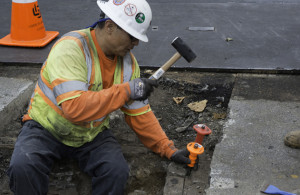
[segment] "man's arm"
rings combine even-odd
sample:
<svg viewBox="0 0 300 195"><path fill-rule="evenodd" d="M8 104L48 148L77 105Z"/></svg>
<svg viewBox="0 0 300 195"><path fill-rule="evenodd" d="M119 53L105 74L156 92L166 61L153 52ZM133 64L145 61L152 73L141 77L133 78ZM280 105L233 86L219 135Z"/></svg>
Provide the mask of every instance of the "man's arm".
<svg viewBox="0 0 300 195"><path fill-rule="evenodd" d="M173 141L169 140L165 133L161 127L157 119L152 111L151 111L144 114L136 116L133 116L125 115L125 118L127 123L134 131L145 146L161 156L166 156L169 160L173 154L177 150L174 145Z"/></svg>
<svg viewBox="0 0 300 195"><path fill-rule="evenodd" d="M98 92L89 91L85 91L81 93L79 97L74 98L65 101L61 103L63 111L65 115L70 121L75 122L85 122L90 121L101 118L123 106L127 101L135 99L144 99L148 97L153 90L153 86L157 86L156 82L149 79L145 79L143 80L138 78L129 82L121 84L115 85L107 89L104 89Z"/></svg>
<svg viewBox="0 0 300 195"><path fill-rule="evenodd" d="M82 93L79 97L73 99L67 100L61 103L62 108L65 115L70 121L74 122L86 122L101 118L123 106L125 102L129 101L130 91L128 82L123 84L114 85L110 88L101 90L97 92L91 91L86 91Z"/></svg>

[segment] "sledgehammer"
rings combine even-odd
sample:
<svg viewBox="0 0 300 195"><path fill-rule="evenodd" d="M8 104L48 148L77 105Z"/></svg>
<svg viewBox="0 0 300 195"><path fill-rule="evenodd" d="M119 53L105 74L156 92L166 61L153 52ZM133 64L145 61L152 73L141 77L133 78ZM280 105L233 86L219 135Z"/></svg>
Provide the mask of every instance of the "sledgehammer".
<svg viewBox="0 0 300 195"><path fill-rule="evenodd" d="M196 54L191 50L189 46L184 43L180 37L176 37L172 42L172 45L177 51L167 62L156 71L153 75L149 77L149 79L156 80L157 80L173 65L176 61L180 59L181 56L185 58L189 63L193 61L196 57ZM133 103L135 101L131 100L127 103L129 105Z"/></svg>
<svg viewBox="0 0 300 195"><path fill-rule="evenodd" d="M196 54L191 50L189 46L185 43L183 41L180 37L176 37L172 42L172 45L177 51L170 59L153 74L149 79L158 80L173 64L182 57L188 61L186 62L191 62L196 58Z"/></svg>

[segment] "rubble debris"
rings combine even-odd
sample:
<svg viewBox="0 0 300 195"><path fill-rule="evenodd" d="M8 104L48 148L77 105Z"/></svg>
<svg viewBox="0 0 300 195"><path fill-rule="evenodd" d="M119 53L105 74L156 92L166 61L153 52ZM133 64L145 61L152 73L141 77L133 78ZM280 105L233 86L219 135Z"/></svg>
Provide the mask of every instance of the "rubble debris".
<svg viewBox="0 0 300 195"><path fill-rule="evenodd" d="M13 150L14 149L15 141L16 143L16 138L6 137L0 137L0 149L9 149Z"/></svg>
<svg viewBox="0 0 300 195"><path fill-rule="evenodd" d="M297 175L291 175L292 178L295 179L299 178L299 176Z"/></svg>
<svg viewBox="0 0 300 195"><path fill-rule="evenodd" d="M206 103L209 101L207 100L203 100L198 102L193 102L189 104L188 103L188 107L192 110L196 112L201 112L205 109L206 105Z"/></svg>
<svg viewBox="0 0 300 195"><path fill-rule="evenodd" d="M217 120L218 119L225 119L227 114L225 113L213 113L213 119Z"/></svg>
<svg viewBox="0 0 300 195"><path fill-rule="evenodd" d="M153 74L155 72L152 70L148 69L144 71L144 73L149 74Z"/></svg>
<svg viewBox="0 0 300 195"><path fill-rule="evenodd" d="M175 131L180 133L181 132L185 131L194 121L191 117L189 118L184 122L183 126L176 128Z"/></svg>
<svg viewBox="0 0 300 195"><path fill-rule="evenodd" d="M216 96L216 100L222 102L226 101L225 100L225 98L223 97L218 96L217 98Z"/></svg>
<svg viewBox="0 0 300 195"><path fill-rule="evenodd" d="M176 103L177 104L181 104L182 102L185 98L186 97L173 97L173 99Z"/></svg>
<svg viewBox="0 0 300 195"><path fill-rule="evenodd" d="M209 89L209 85L207 83L201 90L200 88L200 92L205 92L209 90L208 87Z"/></svg>
<svg viewBox="0 0 300 195"><path fill-rule="evenodd" d="M233 39L229 37L227 39L226 37L226 42L233 41Z"/></svg>

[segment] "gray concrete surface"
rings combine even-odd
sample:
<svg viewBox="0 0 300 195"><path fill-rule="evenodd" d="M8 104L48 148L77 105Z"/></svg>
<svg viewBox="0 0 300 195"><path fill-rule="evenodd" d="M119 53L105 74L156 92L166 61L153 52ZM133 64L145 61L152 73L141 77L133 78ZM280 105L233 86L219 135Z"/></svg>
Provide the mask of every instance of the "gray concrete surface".
<svg viewBox="0 0 300 195"><path fill-rule="evenodd" d="M165 184L163 194L166 195L194 195L201 194L205 193L201 190L201 186L208 186L209 180L210 179L203 175L205 174L200 174L201 171L205 170L209 170L210 164L207 160L205 160L204 154L199 156L199 166L198 170L192 170L191 174L190 175L186 175L187 171L185 167L184 166L173 163L173 162L169 164L167 171L167 176L165 180Z"/></svg>
<svg viewBox="0 0 300 195"><path fill-rule="evenodd" d="M238 77L229 105L229 115L224 129L222 141L216 146L211 165L211 177L210 186L206 193L209 195L214 195L231 194L236 195L243 194L248 195L261 194L259 190L264 190L266 186L271 184L276 186L280 189L300 195L300 150L290 148L285 146L283 140L286 133L295 130L300 130L300 99L299 90L300 76L273 76L263 75L251 76L249 75L244 77ZM260 85L255 84L261 81Z"/></svg>
<svg viewBox="0 0 300 195"><path fill-rule="evenodd" d="M179 68L189 68L210 71L237 71L250 72L256 71L275 72L300 72L300 51L298 45L300 39L298 22L300 18L300 2L295 0L231 0L212 1L204 0L188 0L183 2L178 0L173 1L167 0L149 0L153 13L152 27L148 32L150 43L140 43L140 46L133 51L141 66L159 67L175 53L175 49L171 45L171 41L179 35L195 52L198 56L195 61L189 64L182 58L173 66ZM39 4L46 30L59 31L61 36L68 31L84 28L98 19L98 8L95 1L87 1L73 0L71 5L69 1L51 0L53 1L40 0ZM50 49L54 42L43 48L21 48L0 46L0 63L43 63L47 56ZM0 1L0 38L10 33L11 0ZM193 27L213 27L214 31L193 30ZM232 41L225 40L232 37Z"/></svg>
<svg viewBox="0 0 300 195"><path fill-rule="evenodd" d="M22 79L18 78L14 78L0 77L0 121L1 127L3 127L8 124L13 119L19 115L24 109L24 107L28 102L33 91L34 85L34 83L30 80Z"/></svg>

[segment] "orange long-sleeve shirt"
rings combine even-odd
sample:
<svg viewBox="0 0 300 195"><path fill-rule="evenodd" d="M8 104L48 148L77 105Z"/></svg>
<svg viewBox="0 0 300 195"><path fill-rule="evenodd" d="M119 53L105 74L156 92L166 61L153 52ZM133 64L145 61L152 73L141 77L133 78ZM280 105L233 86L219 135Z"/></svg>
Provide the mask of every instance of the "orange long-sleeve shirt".
<svg viewBox="0 0 300 195"><path fill-rule="evenodd" d="M94 30L91 33L98 52L98 56L100 60L103 85L103 90L98 92L88 91L84 92L77 98L66 101L61 104L63 112L68 119L73 122L85 122L100 118L116 110L121 107L130 100L129 98L130 92L129 83L125 83L117 85L113 85L115 66L116 68L116 58L112 60L106 57L97 43ZM125 115L125 119L127 123L135 132L143 144L152 151L168 158L177 150L171 140L169 140L152 111L138 116L133 116Z"/></svg>

